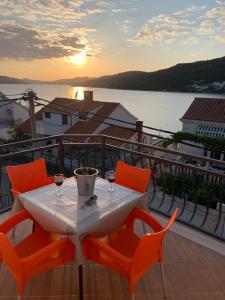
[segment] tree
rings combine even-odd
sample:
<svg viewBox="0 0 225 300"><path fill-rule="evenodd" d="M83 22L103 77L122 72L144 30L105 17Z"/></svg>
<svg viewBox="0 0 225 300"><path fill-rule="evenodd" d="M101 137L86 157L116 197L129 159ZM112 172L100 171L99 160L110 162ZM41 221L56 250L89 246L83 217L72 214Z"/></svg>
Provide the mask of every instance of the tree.
<svg viewBox="0 0 225 300"><path fill-rule="evenodd" d="M20 141L25 140L27 139L25 134L21 127L19 126L15 126L13 127L8 130L8 135L9 133L10 139L8 139L12 142Z"/></svg>

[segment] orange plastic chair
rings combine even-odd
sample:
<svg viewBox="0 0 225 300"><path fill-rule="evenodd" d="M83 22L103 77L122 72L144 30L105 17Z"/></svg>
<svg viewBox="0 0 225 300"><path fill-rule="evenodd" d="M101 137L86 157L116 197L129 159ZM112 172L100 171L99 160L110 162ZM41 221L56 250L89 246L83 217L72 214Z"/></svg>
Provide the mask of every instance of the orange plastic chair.
<svg viewBox="0 0 225 300"><path fill-rule="evenodd" d="M15 214L5 221L0 226L0 251L1 255L0 259L6 264L17 283L18 291L18 299L20 299L27 281L32 277L42 272L73 260L75 256L75 245L67 238L65 238L52 242L51 238L51 234L43 230L40 225L35 227L35 231L15 246L12 245L6 234L11 229L17 224L27 219L33 220L27 211L23 210L16 214Z"/></svg>
<svg viewBox="0 0 225 300"><path fill-rule="evenodd" d="M163 253L162 244L165 233L171 227L175 220L178 213L178 209L175 210L166 227L163 227L155 218L145 211L137 208L135 208L128 217L124 225L118 230L101 239L97 239L93 237L88 237L83 240L83 250L87 259L92 260L110 269L118 272L128 279L129 283L129 289L132 294L133 300L135 297L135 287L137 283L148 269L156 262L160 262L164 296L166 297L165 282L165 278L163 264ZM134 223L135 219L140 219L150 226L154 231L154 233L150 233L144 234L141 238L134 233Z"/></svg>
<svg viewBox="0 0 225 300"><path fill-rule="evenodd" d="M50 184L54 182L54 178L52 177L48 177L47 172L45 160L43 157L32 162L15 166L7 166L6 169L11 185L11 191L15 200L16 195L17 196L21 193L29 191L46 185Z"/></svg>
<svg viewBox="0 0 225 300"><path fill-rule="evenodd" d="M118 161L115 172L115 183L121 185L139 192L144 193L147 191L147 187L151 177L152 173L151 169L146 169L135 167L123 162L124 161Z"/></svg>

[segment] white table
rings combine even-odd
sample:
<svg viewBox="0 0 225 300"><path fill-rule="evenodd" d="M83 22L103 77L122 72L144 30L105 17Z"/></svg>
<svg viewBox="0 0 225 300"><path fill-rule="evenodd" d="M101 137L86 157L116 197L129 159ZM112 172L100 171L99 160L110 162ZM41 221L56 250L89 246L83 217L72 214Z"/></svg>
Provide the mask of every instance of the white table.
<svg viewBox="0 0 225 300"><path fill-rule="evenodd" d="M112 193L108 192L109 185L108 181L97 177L95 185L94 194L97 195L97 201L94 205L83 208L83 204L87 197L82 197L78 196L77 185L73 177L65 180L61 188L63 195L59 197L56 196L57 187L54 183L19 195L14 204L13 211L17 210L21 204L46 231L58 234L66 235L76 244L76 263L82 267L83 259L81 243L83 238L88 235L103 236L113 231L120 226L134 207L138 206L142 206L145 199L144 194L132 190L119 185L114 184L115 191Z"/></svg>

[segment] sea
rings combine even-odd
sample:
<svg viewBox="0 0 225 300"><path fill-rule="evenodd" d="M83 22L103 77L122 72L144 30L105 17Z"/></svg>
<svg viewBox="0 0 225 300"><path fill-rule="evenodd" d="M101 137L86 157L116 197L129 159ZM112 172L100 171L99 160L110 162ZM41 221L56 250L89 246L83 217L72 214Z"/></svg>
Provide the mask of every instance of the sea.
<svg viewBox="0 0 225 300"><path fill-rule="evenodd" d="M84 90L90 90L94 91L94 100L109 102L119 102L128 110L140 120L144 121L144 125L152 127L176 132L182 129L182 124L180 119L183 115L194 99L196 97L225 98L225 95L192 93L168 92L146 91L121 90L115 89L75 87L64 85L51 85L29 84L0 84L0 91L7 95L13 95L8 98L14 98L28 89L32 89L37 95L40 98L48 100L52 100L56 97L64 97L73 98L82 99ZM157 135L161 133L156 131Z"/></svg>

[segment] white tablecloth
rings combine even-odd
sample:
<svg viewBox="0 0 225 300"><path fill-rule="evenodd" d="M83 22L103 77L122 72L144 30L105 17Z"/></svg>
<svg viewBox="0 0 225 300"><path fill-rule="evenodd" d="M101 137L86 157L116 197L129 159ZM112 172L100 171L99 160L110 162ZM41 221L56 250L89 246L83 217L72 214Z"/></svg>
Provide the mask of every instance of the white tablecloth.
<svg viewBox="0 0 225 300"><path fill-rule="evenodd" d="M83 208L83 204L87 197L78 197L77 184L73 177L65 180L61 188L63 195L59 197L56 196L57 187L53 184L28 192L20 194L16 200L14 205L13 212L18 209L20 203L45 230L50 232L69 236L76 246L77 250L76 260L78 264L82 264L83 260L81 245L82 238L88 235L103 236L119 227L134 207L143 205L144 198L144 194L137 192L119 185L114 184L115 190L113 193L108 192L109 184L106 180L99 178L96 179L94 194L97 195L97 201L94 205Z"/></svg>

